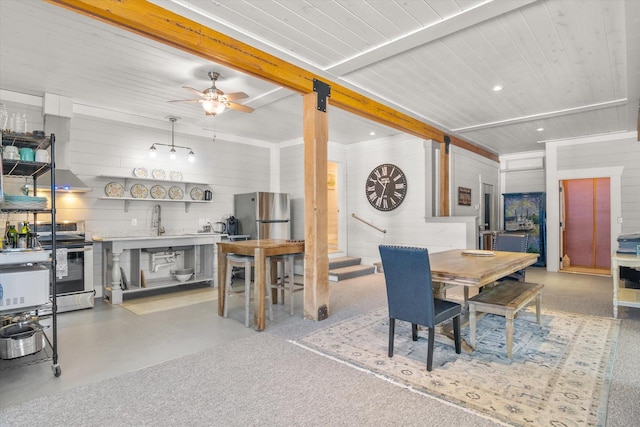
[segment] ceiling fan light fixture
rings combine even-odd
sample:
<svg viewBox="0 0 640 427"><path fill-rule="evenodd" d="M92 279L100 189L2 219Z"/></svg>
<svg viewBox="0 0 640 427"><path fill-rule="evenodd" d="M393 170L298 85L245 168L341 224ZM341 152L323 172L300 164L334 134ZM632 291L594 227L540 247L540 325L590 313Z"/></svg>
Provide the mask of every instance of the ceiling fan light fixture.
<svg viewBox="0 0 640 427"><path fill-rule="evenodd" d="M170 151L170 152L169 156L171 160L175 160L176 158L176 152L175 148L172 147Z"/></svg>
<svg viewBox="0 0 640 427"><path fill-rule="evenodd" d="M149 154L151 158L156 158L157 154L157 149L155 145L156 144L152 144L152 145L149 149Z"/></svg>
<svg viewBox="0 0 640 427"><path fill-rule="evenodd" d="M190 162L194 162L195 160L195 152L194 154L193 150L190 150L188 154L188 161Z"/></svg>
<svg viewBox="0 0 640 427"><path fill-rule="evenodd" d="M222 113L225 109L226 108L225 104L215 99L209 99L211 100L206 100L202 102L203 108L208 115L216 115Z"/></svg>

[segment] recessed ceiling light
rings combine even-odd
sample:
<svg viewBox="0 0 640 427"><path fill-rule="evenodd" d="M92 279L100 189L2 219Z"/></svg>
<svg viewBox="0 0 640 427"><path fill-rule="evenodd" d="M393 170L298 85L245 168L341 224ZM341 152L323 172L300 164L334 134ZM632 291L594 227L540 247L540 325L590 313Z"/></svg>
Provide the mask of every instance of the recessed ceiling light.
<svg viewBox="0 0 640 427"><path fill-rule="evenodd" d="M544 128L540 127L536 129L538 130L536 131L540 132L544 131Z"/></svg>
<svg viewBox="0 0 640 427"><path fill-rule="evenodd" d="M376 133L373 131L372 130L369 134L370 136L374 136Z"/></svg>
<svg viewBox="0 0 640 427"><path fill-rule="evenodd" d="M497 92L502 90L503 88L504 87L500 85L496 85L492 88L494 89L492 90Z"/></svg>

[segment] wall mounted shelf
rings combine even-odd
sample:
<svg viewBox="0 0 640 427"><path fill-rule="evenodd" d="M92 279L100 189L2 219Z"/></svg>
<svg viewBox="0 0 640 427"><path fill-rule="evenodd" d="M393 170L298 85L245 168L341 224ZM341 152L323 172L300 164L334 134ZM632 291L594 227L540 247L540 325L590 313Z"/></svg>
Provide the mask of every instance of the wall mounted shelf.
<svg viewBox="0 0 640 427"><path fill-rule="evenodd" d="M185 206L185 213L188 213L191 205L199 203L211 203L211 200L192 199L189 193L192 189L197 188L204 192L203 187L208 190L210 188L209 184L196 182L146 178L131 177L104 175L99 175L98 178L103 178L106 180L116 180L123 183L124 193L130 193L132 186L139 183L151 187L149 184L160 185L168 191L170 187L178 186L183 192L183 198L154 198L150 196L150 190L147 197L127 197L129 196L116 197L106 196L98 197L99 200L105 200L124 201L124 211L128 213L130 202L183 203Z"/></svg>

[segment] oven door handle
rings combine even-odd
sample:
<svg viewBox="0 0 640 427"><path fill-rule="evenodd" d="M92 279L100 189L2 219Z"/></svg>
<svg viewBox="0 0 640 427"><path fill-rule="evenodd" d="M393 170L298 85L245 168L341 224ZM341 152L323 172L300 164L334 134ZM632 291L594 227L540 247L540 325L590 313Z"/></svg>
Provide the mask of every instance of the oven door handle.
<svg viewBox="0 0 640 427"><path fill-rule="evenodd" d="M94 247L90 246L83 246L85 247L75 248L56 248L59 249L66 249L68 253L74 253L92 251ZM52 252L51 248L47 251Z"/></svg>

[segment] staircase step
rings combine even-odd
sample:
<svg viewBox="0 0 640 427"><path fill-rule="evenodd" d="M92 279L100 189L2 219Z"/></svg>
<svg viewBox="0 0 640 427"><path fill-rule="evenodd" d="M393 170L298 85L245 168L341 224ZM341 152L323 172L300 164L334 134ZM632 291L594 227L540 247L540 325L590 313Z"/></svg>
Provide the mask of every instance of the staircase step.
<svg viewBox="0 0 640 427"><path fill-rule="evenodd" d="M329 259L329 270L332 270L344 267L352 266L356 265L360 265L361 261L361 258L355 257L350 257L346 257L334 258Z"/></svg>
<svg viewBox="0 0 640 427"><path fill-rule="evenodd" d="M334 282L353 278L371 274L375 273L375 267L371 266L359 265L351 265L347 266L329 270L329 280Z"/></svg>

